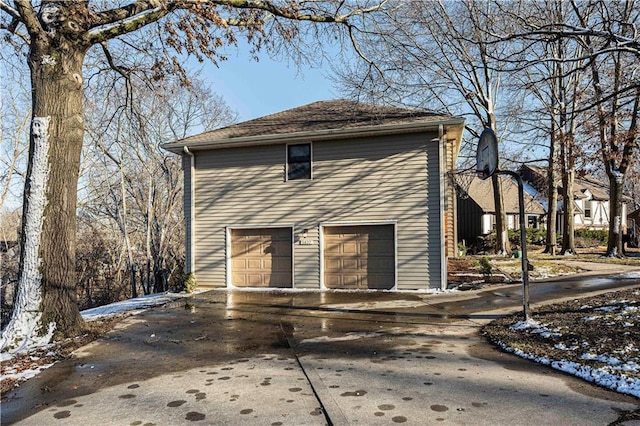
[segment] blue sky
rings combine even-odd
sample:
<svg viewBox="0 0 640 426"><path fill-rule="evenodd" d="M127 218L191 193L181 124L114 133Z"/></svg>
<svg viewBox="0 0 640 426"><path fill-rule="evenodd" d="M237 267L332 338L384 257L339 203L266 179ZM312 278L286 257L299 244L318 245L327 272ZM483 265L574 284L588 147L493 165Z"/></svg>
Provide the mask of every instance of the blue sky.
<svg viewBox="0 0 640 426"><path fill-rule="evenodd" d="M205 66L201 75L206 81L210 83L213 91L222 96L232 109L239 113L238 121L243 121L321 100L333 99L342 97L337 93L328 77L332 70L327 64L323 67L307 67L298 69L296 65L274 60L263 54L258 62L251 59L247 50L239 49L238 53L229 55L229 60L220 63L218 68L210 64Z"/></svg>

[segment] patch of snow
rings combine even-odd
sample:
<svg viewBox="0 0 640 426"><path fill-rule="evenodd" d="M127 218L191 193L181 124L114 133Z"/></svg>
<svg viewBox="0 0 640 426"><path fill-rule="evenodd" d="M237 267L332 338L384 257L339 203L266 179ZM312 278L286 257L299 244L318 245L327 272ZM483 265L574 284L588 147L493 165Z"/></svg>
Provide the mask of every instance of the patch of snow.
<svg viewBox="0 0 640 426"><path fill-rule="evenodd" d="M505 350L526 359L529 359L542 364L551 366L553 368L608 388L618 392L640 397L640 379L626 376L624 374L608 372L602 369L596 369L570 361L564 360L551 360L551 358L532 355L518 349L510 347L502 342L495 342Z"/></svg>
<svg viewBox="0 0 640 426"><path fill-rule="evenodd" d="M42 7L40 13L40 17L42 21L46 24L51 24L55 22L58 16L60 11L60 7L54 4L49 3L45 3Z"/></svg>
<svg viewBox="0 0 640 426"><path fill-rule="evenodd" d="M95 37L99 37L101 34L106 33L118 27L128 25L146 19L148 15L152 15L157 13L162 10L162 6L158 6L153 9L149 9L127 18L113 23L107 24L94 28L87 32L87 36L91 38ZM153 2L148 2L151 3L153 6Z"/></svg>
<svg viewBox="0 0 640 426"><path fill-rule="evenodd" d="M43 365L33 369L27 369L19 372L15 369L10 369L6 370L6 373L1 376L2 381L9 379L14 379L20 382L24 381L36 376L36 375L54 365L54 363Z"/></svg>
<svg viewBox="0 0 640 426"><path fill-rule="evenodd" d="M582 319L585 321L594 321L603 318L602 316L594 315L596 316L583 317Z"/></svg>
<svg viewBox="0 0 640 426"><path fill-rule="evenodd" d="M51 66L55 66L57 62L56 61L52 56L48 55L43 55L41 61L41 65L45 66L47 65Z"/></svg>
<svg viewBox="0 0 640 426"><path fill-rule="evenodd" d="M528 329L535 329L539 328L544 327L544 325L537 321L532 319L527 319L529 320L517 322L511 326L510 325L510 329L516 331Z"/></svg>
<svg viewBox="0 0 640 426"><path fill-rule="evenodd" d="M82 317L87 321L93 321L102 318L116 315L125 312L131 312L136 313L143 309L168 303L180 298L189 297L189 293L174 293L168 292L164 293L151 294L133 299L125 300L102 306L85 310L81 312Z"/></svg>
<svg viewBox="0 0 640 426"><path fill-rule="evenodd" d="M617 306L602 306L604 307L595 308L594 311L598 311L609 312L619 309L619 307Z"/></svg>
<svg viewBox="0 0 640 426"><path fill-rule="evenodd" d="M46 192L49 170L49 127L52 117L34 117L31 124L33 151L31 161L31 172L29 176L29 189L24 217L24 235L26 236L23 249L22 268L17 287L17 295L12 316L0 338L0 352L8 351L14 353L25 352L32 348L40 347L49 343L55 330L55 323L41 324L42 283L40 250L44 217L44 213L48 199ZM47 331L41 333L41 326Z"/></svg>
<svg viewBox="0 0 640 426"><path fill-rule="evenodd" d="M563 343L558 343L554 345L554 348L561 350L568 351L573 351L578 349L580 347L576 345L573 345L569 347L568 347Z"/></svg>
<svg viewBox="0 0 640 426"><path fill-rule="evenodd" d="M540 334L543 338L557 337L563 335L554 330L550 330L546 325L532 319L530 319L525 321L521 321L511 326L510 329L515 331L530 330L530 333L535 334Z"/></svg>
<svg viewBox="0 0 640 426"><path fill-rule="evenodd" d="M580 358L586 360L591 360L600 362L611 365L618 365L621 363L620 359L619 359L615 357L609 357L604 355L600 355L589 353L583 353Z"/></svg>

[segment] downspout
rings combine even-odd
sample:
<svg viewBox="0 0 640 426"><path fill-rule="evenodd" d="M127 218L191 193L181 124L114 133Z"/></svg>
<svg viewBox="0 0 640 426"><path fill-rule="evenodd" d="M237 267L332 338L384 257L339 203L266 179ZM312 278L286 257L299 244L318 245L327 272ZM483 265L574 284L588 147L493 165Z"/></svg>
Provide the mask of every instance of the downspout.
<svg viewBox="0 0 640 426"><path fill-rule="evenodd" d="M185 269L187 274L191 273L195 273L195 258L194 245L195 213L194 209L195 199L195 157L188 147L184 145L183 152L190 157L189 182L189 188L188 203L185 202L184 208L189 210L185 215L186 223L185 230L186 244Z"/></svg>
<svg viewBox="0 0 640 426"><path fill-rule="evenodd" d="M439 204L440 212L440 247L441 281L441 289L447 289L447 271L446 240L447 236L445 231L445 206L447 193L445 185L446 160L445 155L445 138L444 127L441 123L438 128L439 160L439 176L440 200Z"/></svg>

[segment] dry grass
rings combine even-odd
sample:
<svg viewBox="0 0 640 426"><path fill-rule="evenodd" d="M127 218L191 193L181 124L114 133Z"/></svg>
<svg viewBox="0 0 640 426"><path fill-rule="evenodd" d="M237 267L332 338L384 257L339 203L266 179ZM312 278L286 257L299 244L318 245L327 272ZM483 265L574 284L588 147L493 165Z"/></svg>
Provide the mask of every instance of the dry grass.
<svg viewBox="0 0 640 426"><path fill-rule="evenodd" d="M525 353L537 358L544 358L557 361L565 361L587 366L593 369L611 369L611 360L621 366L638 366L640 362L640 289L618 291L547 306L539 309L532 314L533 319L549 330L549 334L534 332L531 328L513 329L512 326L522 320L521 314L504 317L494 321L484 327L483 331L491 341ZM640 380L640 372L629 370L614 370L612 374L623 374Z"/></svg>

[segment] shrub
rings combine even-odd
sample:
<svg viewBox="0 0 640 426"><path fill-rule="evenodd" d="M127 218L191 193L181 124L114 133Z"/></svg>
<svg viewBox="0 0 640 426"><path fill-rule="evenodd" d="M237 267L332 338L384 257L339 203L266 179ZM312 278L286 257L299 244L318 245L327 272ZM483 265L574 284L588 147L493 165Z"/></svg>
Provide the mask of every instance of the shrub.
<svg viewBox="0 0 640 426"><path fill-rule="evenodd" d="M194 273L190 273L185 276L183 283L183 290L189 293L193 292L196 288L197 284Z"/></svg>
<svg viewBox="0 0 640 426"><path fill-rule="evenodd" d="M544 244L546 240L546 228L526 228L526 233L525 237L527 244ZM511 244L520 247L520 228L516 229L510 229L508 232L509 240Z"/></svg>
<svg viewBox="0 0 640 426"><path fill-rule="evenodd" d="M487 257L482 257L479 261L479 265L480 271L483 275L487 277L492 275L492 270L493 268L491 263Z"/></svg>
<svg viewBox="0 0 640 426"><path fill-rule="evenodd" d="M608 230L592 230L584 228L579 228L574 231L575 242L575 246L582 248L595 247L607 244L608 238Z"/></svg>

